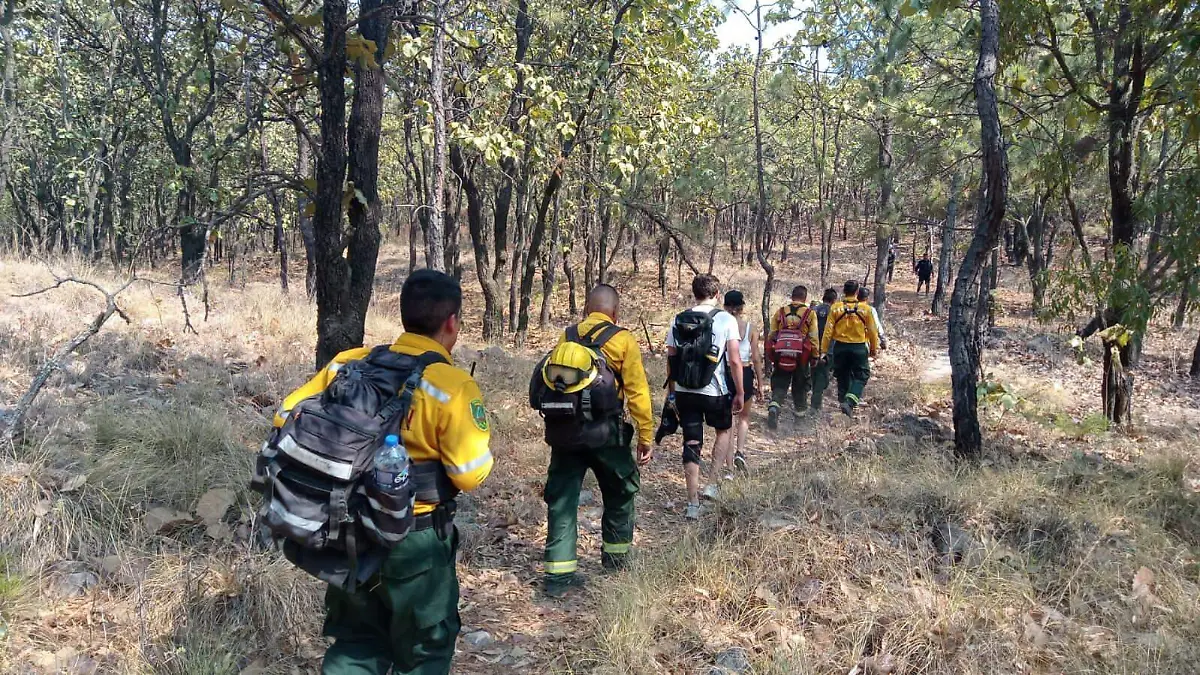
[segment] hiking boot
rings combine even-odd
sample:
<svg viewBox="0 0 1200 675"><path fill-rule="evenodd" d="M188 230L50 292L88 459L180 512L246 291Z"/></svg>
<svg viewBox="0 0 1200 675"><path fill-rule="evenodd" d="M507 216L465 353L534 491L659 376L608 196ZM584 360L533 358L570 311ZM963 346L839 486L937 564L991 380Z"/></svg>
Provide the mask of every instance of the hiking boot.
<svg viewBox="0 0 1200 675"><path fill-rule="evenodd" d="M574 590L583 588L586 584L586 579L582 574L575 572L576 573L545 575L544 580L544 591L547 596L553 598L562 598Z"/></svg>
<svg viewBox="0 0 1200 675"><path fill-rule="evenodd" d="M702 490L701 497L708 500L717 500L719 493L719 488L717 484L713 483L708 485Z"/></svg>
<svg viewBox="0 0 1200 675"><path fill-rule="evenodd" d="M602 552L601 561L603 568L608 571L618 571L626 569L630 566L631 562L630 554L615 554Z"/></svg>
<svg viewBox="0 0 1200 675"><path fill-rule="evenodd" d="M735 468L742 473L748 473L748 466L744 454L740 452L735 453L734 462Z"/></svg>
<svg viewBox="0 0 1200 675"><path fill-rule="evenodd" d="M840 406L841 412L846 416L852 418L854 417L854 406L848 401L843 401Z"/></svg>
<svg viewBox="0 0 1200 675"><path fill-rule="evenodd" d="M768 414L767 425L770 430L776 430L778 426L778 414L779 410L778 407L772 406L768 410Z"/></svg>
<svg viewBox="0 0 1200 675"><path fill-rule="evenodd" d="M688 520L699 520L700 516L700 504L687 504L685 512L685 518Z"/></svg>

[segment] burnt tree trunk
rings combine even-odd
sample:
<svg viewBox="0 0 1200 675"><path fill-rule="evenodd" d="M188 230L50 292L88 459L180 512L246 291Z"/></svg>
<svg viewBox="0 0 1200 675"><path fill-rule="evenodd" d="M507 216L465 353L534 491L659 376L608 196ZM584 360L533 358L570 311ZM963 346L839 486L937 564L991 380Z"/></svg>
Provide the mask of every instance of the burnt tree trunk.
<svg viewBox="0 0 1200 675"><path fill-rule="evenodd" d="M988 252L995 248L1000 236L1006 208L1008 169L997 106L994 82L998 64L999 42L999 17L998 0L980 0L981 38L974 82L977 109L980 120L983 175L974 233L959 270L952 295L948 328L950 358L952 370L953 412L956 454L963 457L977 457L982 451L982 438L978 416L977 386L982 348L978 323L980 279Z"/></svg>

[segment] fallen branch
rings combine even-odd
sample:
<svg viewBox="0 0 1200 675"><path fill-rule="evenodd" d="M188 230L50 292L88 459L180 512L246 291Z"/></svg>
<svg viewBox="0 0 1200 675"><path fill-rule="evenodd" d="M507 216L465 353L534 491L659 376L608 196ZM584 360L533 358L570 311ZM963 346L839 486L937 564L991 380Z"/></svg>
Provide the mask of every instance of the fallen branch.
<svg viewBox="0 0 1200 675"><path fill-rule="evenodd" d="M66 358L76 351L85 342L98 333L106 322L115 314L128 323L132 323L130 318L116 303L117 296L135 282L137 278L131 278L114 292L110 292L96 283L72 277L59 277L55 275L55 284L33 292L15 295L12 297L33 297L70 283L74 283L94 288L105 296L105 307L84 330L79 333L67 343L53 356L44 363L34 377L29 388L20 398L11 412L1 418L0 438L11 443L38 395L52 374L63 367Z"/></svg>

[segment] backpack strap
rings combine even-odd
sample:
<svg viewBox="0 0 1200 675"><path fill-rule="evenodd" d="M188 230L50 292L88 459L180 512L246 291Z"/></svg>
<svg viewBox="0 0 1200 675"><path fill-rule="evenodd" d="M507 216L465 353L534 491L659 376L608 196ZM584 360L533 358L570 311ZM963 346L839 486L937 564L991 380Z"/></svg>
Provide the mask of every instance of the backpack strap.
<svg viewBox="0 0 1200 675"><path fill-rule="evenodd" d="M416 366L406 380L400 392L381 407L376 417L381 420L386 420L399 413L406 413L411 404L414 391L419 387L425 368L435 363L448 363L445 358L435 351L431 350L416 356Z"/></svg>

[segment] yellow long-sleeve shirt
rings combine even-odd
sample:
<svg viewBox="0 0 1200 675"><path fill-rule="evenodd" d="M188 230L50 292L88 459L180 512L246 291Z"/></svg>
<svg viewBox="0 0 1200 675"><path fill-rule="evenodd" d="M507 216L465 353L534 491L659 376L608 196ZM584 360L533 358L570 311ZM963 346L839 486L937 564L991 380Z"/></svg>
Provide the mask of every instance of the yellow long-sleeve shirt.
<svg viewBox="0 0 1200 675"><path fill-rule="evenodd" d="M879 347L879 338L869 306L855 297L847 297L832 306L826 323L825 330L821 340L821 354L827 354L833 342L857 344L869 343L870 355L875 355Z"/></svg>
<svg viewBox="0 0 1200 675"><path fill-rule="evenodd" d="M400 354L417 355L432 351L439 353L448 363L433 363L425 369L419 388L415 391L409 414L401 429L401 437L411 459L416 462L440 461L452 483L460 490L469 491L479 486L491 472L494 461L489 449L490 428L479 387L467 373L453 366L450 355L441 344L427 337L413 333L403 333L390 348ZM328 366L317 373L306 383L286 397L274 420L275 427L281 426L287 413L303 400L322 393L344 363L364 358L371 350L365 347L340 352ZM436 504L417 501L413 513L419 515L432 511Z"/></svg>
<svg viewBox="0 0 1200 675"><path fill-rule="evenodd" d="M638 443L648 445L653 442L653 409L651 395L638 341L629 330L621 330L600 348L612 371L619 373L622 383L621 397L626 401L630 416L637 427ZM601 312L593 312L577 325L579 335L585 335L601 322L615 323L612 318ZM565 332L560 338L560 344L566 340Z"/></svg>
<svg viewBox="0 0 1200 675"><path fill-rule="evenodd" d="M811 310L803 303L793 303L781 307L772 315L770 325L770 334L774 333L785 327L790 329L801 330L808 338L813 351L817 350L820 340L816 312Z"/></svg>

